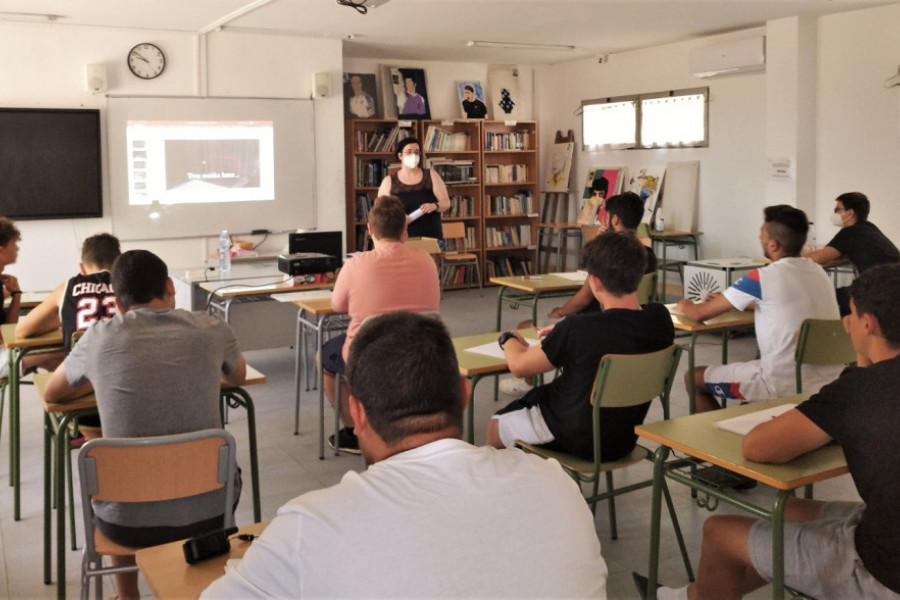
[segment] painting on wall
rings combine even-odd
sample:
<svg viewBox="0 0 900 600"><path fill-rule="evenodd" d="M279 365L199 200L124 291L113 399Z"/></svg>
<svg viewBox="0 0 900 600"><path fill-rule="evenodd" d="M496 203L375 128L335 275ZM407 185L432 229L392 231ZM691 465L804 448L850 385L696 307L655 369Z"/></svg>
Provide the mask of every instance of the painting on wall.
<svg viewBox="0 0 900 600"><path fill-rule="evenodd" d="M375 74L351 73L343 73L343 87L345 110L345 119L370 119L378 117L377 87Z"/></svg>
<svg viewBox="0 0 900 600"><path fill-rule="evenodd" d="M488 111L485 102L484 90L480 81L461 81L457 83L458 95L462 111L462 117L470 119L483 119L487 118Z"/></svg>
<svg viewBox="0 0 900 600"><path fill-rule="evenodd" d="M404 119L431 119L424 69L414 68L389 67L390 81L394 94L399 118Z"/></svg>
<svg viewBox="0 0 900 600"><path fill-rule="evenodd" d="M550 158L550 167L547 173L547 179L545 183L545 191L552 192L567 192L569 189L569 182L574 146L574 142L566 142L564 143L556 143L551 147Z"/></svg>
<svg viewBox="0 0 900 600"><path fill-rule="evenodd" d="M583 195L583 204L577 220L578 225L594 225L606 222L605 200L613 195L620 193L625 168L606 168L596 167L589 169Z"/></svg>
<svg viewBox="0 0 900 600"><path fill-rule="evenodd" d="M637 169L627 185L627 191L636 192L640 197L644 204L644 211L641 222L650 224L659 200L659 193L661 189L665 171L665 167L648 167Z"/></svg>
<svg viewBox="0 0 900 600"><path fill-rule="evenodd" d="M494 120L514 120L522 118L522 101L520 93L519 76L519 70L517 65L488 65L488 72L489 98Z"/></svg>

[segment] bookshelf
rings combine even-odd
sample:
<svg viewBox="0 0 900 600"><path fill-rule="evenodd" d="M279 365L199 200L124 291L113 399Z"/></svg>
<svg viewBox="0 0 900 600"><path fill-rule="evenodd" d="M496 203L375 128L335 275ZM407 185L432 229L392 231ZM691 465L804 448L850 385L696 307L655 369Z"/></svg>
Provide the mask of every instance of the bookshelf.
<svg viewBox="0 0 900 600"><path fill-rule="evenodd" d="M436 171L446 183L451 205L450 210L444 213L442 218L444 222L460 221L464 224L466 235L463 244L457 245L454 240L445 240L446 250L470 253L477 256L479 265L483 264L483 258L482 161L480 148L481 136L480 121L474 120L445 121L431 120L423 122L422 146L426 157L426 166ZM474 268L470 265L458 265L448 269L442 282L444 289L453 289L478 283Z"/></svg>
<svg viewBox="0 0 900 600"><path fill-rule="evenodd" d="M525 122L483 121L482 126L484 177L483 191L485 244L484 275L486 281L493 276L522 275L536 272L536 251L538 212L538 135L537 124L531 121Z"/></svg>
<svg viewBox="0 0 900 600"><path fill-rule="evenodd" d="M345 130L346 175L346 244L348 253L365 249L367 216L369 209L374 201L382 179L388 174L388 166L398 163L396 152L397 141L409 136L419 136L417 121L399 121L395 119L355 119L346 121Z"/></svg>
<svg viewBox="0 0 900 600"><path fill-rule="evenodd" d="M447 185L451 207L442 217L445 222L464 222L466 233L465 247L449 248L477 255L484 284L494 275L536 273L539 174L537 124L532 121L515 122L472 120L439 120L413 121L355 119L346 121L346 176L347 252L364 249L367 214L389 165L396 164L396 141L407 135L414 135L422 141L426 162L423 166L437 170ZM450 274L444 288L464 287L466 278L475 275L470 271Z"/></svg>

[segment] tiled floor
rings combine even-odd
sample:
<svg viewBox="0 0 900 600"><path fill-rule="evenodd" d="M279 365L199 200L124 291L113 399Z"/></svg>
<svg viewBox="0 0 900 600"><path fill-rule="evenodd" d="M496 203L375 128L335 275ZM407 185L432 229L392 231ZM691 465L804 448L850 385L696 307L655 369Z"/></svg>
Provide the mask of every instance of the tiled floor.
<svg viewBox="0 0 900 600"><path fill-rule="evenodd" d="M334 484L347 470L363 468L360 457L328 454L323 462L317 458L317 396L315 390L302 393L300 436L293 436L293 349L248 352L248 361L269 377L267 385L248 388L253 396L257 414L263 519L271 519L282 503L307 491ZM24 387L22 403L23 459L23 492L22 519L15 523L12 518L12 489L0 484L0 596L11 598L54 598L57 587L42 584L42 417L33 387ZM636 598L631 579L631 571L646 572L650 490L640 490L617 503L619 540L610 540L605 505L598 507L596 525L610 573L608 584L610 598ZM447 292L442 303L442 314L453 336L491 331L495 325L496 287L480 290ZM703 522L710 513L694 504L687 489L672 484L672 492L695 569L699 553ZM666 583L682 585L687 581L667 518L663 520L661 578ZM488 382L480 384L476 398L476 442L483 442L486 421L495 409ZM846 476L816 486L817 498L858 499L852 481ZM234 410L228 427L238 440L240 464L248 466L246 424L243 411ZM68 597L79 597L80 549L67 554ZM756 354L754 339L743 336L730 342L730 360L748 360ZM719 338L711 336L702 338L697 352L698 364L719 360ZM239 525L253 521L249 485L245 485L237 516ZM683 386L675 384L672 411L675 416L687 414L687 402ZM8 482L8 432L4 430L0 451L0 482ZM503 322L505 329L530 316L521 308L514 310L505 306ZM650 475L649 464L616 477L623 483ZM763 499L773 493L761 485L747 495ZM547 300L539 308L542 316L559 301ZM661 419L661 410L655 405L647 420ZM768 587L753 595L754 599L770 597ZM731 512L730 508L722 505L716 513ZM79 525L79 540L84 539ZM106 594L112 593L108 582Z"/></svg>

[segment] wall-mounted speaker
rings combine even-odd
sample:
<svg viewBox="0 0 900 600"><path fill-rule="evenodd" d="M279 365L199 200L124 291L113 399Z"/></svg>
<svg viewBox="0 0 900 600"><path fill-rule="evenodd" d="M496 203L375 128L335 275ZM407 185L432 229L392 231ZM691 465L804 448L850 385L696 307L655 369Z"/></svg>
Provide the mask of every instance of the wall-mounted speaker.
<svg viewBox="0 0 900 600"><path fill-rule="evenodd" d="M331 75L327 72L313 74L313 98L323 98L331 95Z"/></svg>
<svg viewBox="0 0 900 600"><path fill-rule="evenodd" d="M85 64L85 81L86 91L96 94L105 94L108 90L107 72L105 64Z"/></svg>

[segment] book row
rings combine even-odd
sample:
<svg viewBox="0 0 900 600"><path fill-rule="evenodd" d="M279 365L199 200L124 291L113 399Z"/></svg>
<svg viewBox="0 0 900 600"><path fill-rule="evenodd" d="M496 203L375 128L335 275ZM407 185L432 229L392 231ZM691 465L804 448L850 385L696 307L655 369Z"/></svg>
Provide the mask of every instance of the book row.
<svg viewBox="0 0 900 600"><path fill-rule="evenodd" d="M500 216L523 215L536 213L536 209L533 196L530 190L522 190L517 194L509 196L503 195L486 195L485 200L488 210L488 215L493 216Z"/></svg>
<svg viewBox="0 0 900 600"><path fill-rule="evenodd" d="M531 225L512 225L510 226L486 227L485 232L485 241L486 247L490 248L516 246L528 246L532 244L531 237Z"/></svg>
<svg viewBox="0 0 900 600"><path fill-rule="evenodd" d="M484 136L484 150L489 151L518 150L531 150L531 136L529 132L525 131L520 132L498 133L485 131Z"/></svg>
<svg viewBox="0 0 900 600"><path fill-rule="evenodd" d="M528 181L528 170L525 164L515 164L511 165L485 165L485 183L489 184L496 183L523 183Z"/></svg>

